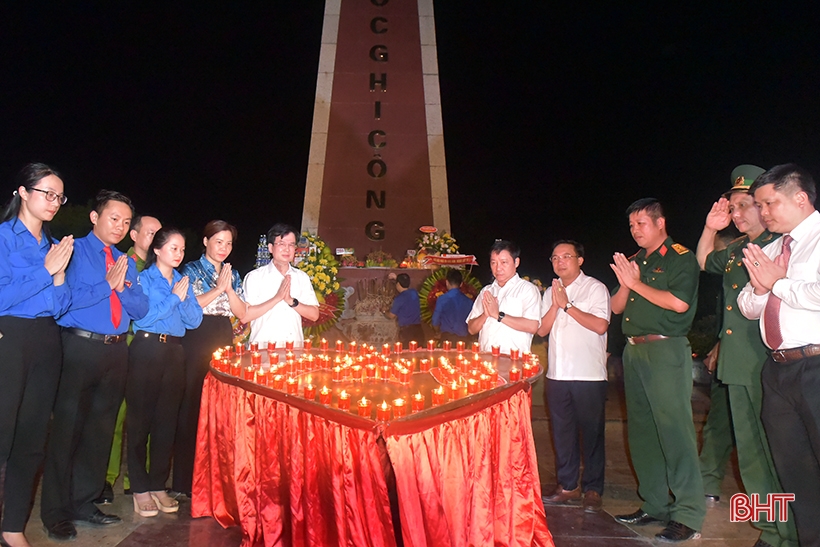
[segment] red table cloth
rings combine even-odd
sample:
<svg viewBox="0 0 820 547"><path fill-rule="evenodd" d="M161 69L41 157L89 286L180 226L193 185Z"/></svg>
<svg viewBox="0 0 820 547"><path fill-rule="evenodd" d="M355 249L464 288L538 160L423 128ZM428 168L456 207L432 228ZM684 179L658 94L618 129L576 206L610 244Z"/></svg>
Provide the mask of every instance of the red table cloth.
<svg viewBox="0 0 820 547"><path fill-rule="evenodd" d="M241 525L243 532L243 547L272 546L395 546L403 543L406 547L527 546L550 547L554 545L546 523L530 419L529 383L518 382L406 418L383 424L212 371L206 378L203 388L193 488L192 517L213 516L222 526ZM391 492L396 492L401 536L397 541L391 505Z"/></svg>

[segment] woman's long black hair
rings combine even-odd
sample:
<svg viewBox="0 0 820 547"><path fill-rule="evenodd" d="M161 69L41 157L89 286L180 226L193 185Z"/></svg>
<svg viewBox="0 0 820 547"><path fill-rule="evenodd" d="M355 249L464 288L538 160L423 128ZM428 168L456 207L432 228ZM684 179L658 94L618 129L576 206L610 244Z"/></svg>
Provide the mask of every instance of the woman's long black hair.
<svg viewBox="0 0 820 547"><path fill-rule="evenodd" d="M22 200L18 191L19 187L24 187L27 191L31 191L39 181L48 176L53 175L61 178L58 172L47 165L42 163L29 163L21 169L15 178L15 190L13 196L6 205L0 215L0 223L17 218L20 212ZM42 231L49 241L52 240L49 226L49 222L42 222Z"/></svg>

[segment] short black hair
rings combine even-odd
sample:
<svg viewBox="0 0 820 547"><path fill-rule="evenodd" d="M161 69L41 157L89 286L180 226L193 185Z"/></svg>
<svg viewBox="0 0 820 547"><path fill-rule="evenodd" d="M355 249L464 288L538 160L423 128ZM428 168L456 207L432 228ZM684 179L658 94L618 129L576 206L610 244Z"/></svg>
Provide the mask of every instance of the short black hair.
<svg viewBox="0 0 820 547"><path fill-rule="evenodd" d="M157 257L155 250L163 247L173 235L180 235L185 241L185 237L181 230L171 226L161 228L161 229L156 232L147 253L144 269L148 269L152 265L156 263Z"/></svg>
<svg viewBox="0 0 820 547"><path fill-rule="evenodd" d="M761 174L749 188L749 193L753 195L756 190L768 184L773 184L776 191L780 191L787 189L795 188L806 193L811 203L814 204L817 195L815 182L809 172L803 168L793 163L789 163L776 166Z"/></svg>
<svg viewBox="0 0 820 547"><path fill-rule="evenodd" d="M408 274L404 273L399 273L396 278L396 282L403 288L407 289L410 285L410 277Z"/></svg>
<svg viewBox="0 0 820 547"><path fill-rule="evenodd" d="M453 286L460 287L462 283L463 279L462 273L458 270L454 269L449 269L446 275L446 282Z"/></svg>
<svg viewBox="0 0 820 547"><path fill-rule="evenodd" d="M573 246L575 250L577 257L584 258L584 249L583 245L573 240L562 239L564 240L559 240L553 243L552 248L553 253L555 248L560 245L564 244Z"/></svg>
<svg viewBox="0 0 820 547"><path fill-rule="evenodd" d="M499 253L503 251L508 251L513 259L519 258L520 254L520 249L516 243L507 240L497 239L492 246L490 250L490 255Z"/></svg>
<svg viewBox="0 0 820 547"><path fill-rule="evenodd" d="M290 225L285 223L276 223L268 230L267 235L267 243L273 244L277 236L278 237L283 237L290 233L293 233L298 242L299 237L299 233L297 229Z"/></svg>
<svg viewBox="0 0 820 547"><path fill-rule="evenodd" d="M130 199L122 193L115 191L103 189L97 194L93 210L100 216L110 201L119 201L129 206L133 218L134 212L134 208Z"/></svg>
<svg viewBox="0 0 820 547"><path fill-rule="evenodd" d="M665 216L663 209L659 201L655 198L648 197L650 198L643 198L635 201L626 209L626 216L628 217L634 213L645 212L655 221Z"/></svg>

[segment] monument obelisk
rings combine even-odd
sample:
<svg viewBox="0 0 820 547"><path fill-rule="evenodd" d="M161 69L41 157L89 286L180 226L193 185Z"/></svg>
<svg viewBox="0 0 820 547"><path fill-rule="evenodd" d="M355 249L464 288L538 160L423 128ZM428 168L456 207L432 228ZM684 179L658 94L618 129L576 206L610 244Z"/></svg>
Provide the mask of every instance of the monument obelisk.
<svg viewBox="0 0 820 547"><path fill-rule="evenodd" d="M433 0L326 0L313 123L302 223L302 229L318 234L332 247L354 247L359 260L372 250L387 250L400 262L407 249L414 248L419 226L432 225L444 231L450 231L450 223L433 7Z"/></svg>

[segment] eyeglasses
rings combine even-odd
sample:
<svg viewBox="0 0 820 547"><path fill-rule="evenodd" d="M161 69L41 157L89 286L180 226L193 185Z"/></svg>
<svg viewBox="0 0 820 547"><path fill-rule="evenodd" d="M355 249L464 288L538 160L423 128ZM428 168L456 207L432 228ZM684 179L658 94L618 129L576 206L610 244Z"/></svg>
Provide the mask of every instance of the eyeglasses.
<svg viewBox="0 0 820 547"><path fill-rule="evenodd" d="M567 261L573 258L577 258L577 255L576 255L564 254L566 255L552 256L551 255L550 260L553 264L554 263L560 260L565 261Z"/></svg>
<svg viewBox="0 0 820 547"><path fill-rule="evenodd" d="M273 244L274 246L282 248L296 249L297 245L294 243L289 243L281 241Z"/></svg>
<svg viewBox="0 0 820 547"><path fill-rule="evenodd" d="M59 202L62 206L67 202L68 198L63 194L57 194L56 192L49 190L44 190L37 188L30 188L30 190L38 191L45 194L45 199L50 202L53 202L59 198Z"/></svg>

